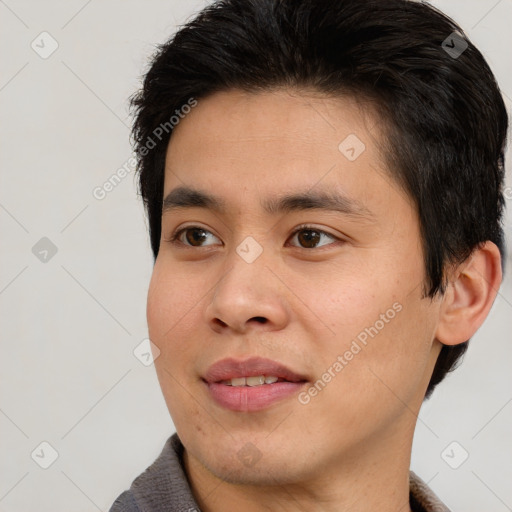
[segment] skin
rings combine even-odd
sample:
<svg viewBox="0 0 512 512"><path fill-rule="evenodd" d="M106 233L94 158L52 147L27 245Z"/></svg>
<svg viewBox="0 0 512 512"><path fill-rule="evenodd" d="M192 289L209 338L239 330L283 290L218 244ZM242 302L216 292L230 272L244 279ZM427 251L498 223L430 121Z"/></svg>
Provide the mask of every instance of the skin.
<svg viewBox="0 0 512 512"><path fill-rule="evenodd" d="M498 249L489 241L462 265L451 269L447 293L433 299L422 297L425 274L418 219L413 202L392 179L377 145L385 135L379 132L379 120L350 98L328 98L316 92L279 89L272 92L248 93L235 90L221 92L204 99L176 126L167 150L164 197L175 187L186 185L220 196L228 205L225 214L202 208L173 209L163 214L161 243L148 294L147 314L150 338L161 352L155 363L161 388L178 434L185 447L184 463L191 486L201 510L210 512L238 510L408 511L409 467L413 435L418 413L442 343L462 343L474 333L488 313L501 280ZM211 364L227 357L242 359L254 355L273 359L308 377L310 387L350 348L352 341L398 302L402 309L304 406L295 395L258 412L231 412L213 402L201 378ZM371 213L365 217L330 211L309 210L270 215L264 212L259 200L288 193L319 190L336 191L365 206ZM248 264L235 250L248 235L254 238L264 250L254 262ZM367 148L352 162L337 147L350 134L356 134ZM323 233L315 246L293 231L304 222ZM172 243L172 234L185 226L207 230L202 239L183 234ZM254 463L244 464L238 455L248 448L256 455Z"/></svg>

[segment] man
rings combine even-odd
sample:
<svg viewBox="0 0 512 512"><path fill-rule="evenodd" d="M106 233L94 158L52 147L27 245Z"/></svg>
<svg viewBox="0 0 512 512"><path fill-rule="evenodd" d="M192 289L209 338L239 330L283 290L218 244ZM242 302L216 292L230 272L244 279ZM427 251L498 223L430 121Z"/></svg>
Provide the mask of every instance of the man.
<svg viewBox="0 0 512 512"><path fill-rule="evenodd" d="M202 510L415 511L448 510L418 476L409 471L413 435L420 406L456 362L489 312L501 282L504 149L508 118L496 82L482 55L451 20L427 4L412 1L228 0L210 5L160 48L133 103L136 115L134 134L139 161L140 189L147 210L155 264L148 296L147 314L150 339L161 355L154 361L162 391L177 432L168 441L158 459L116 501L110 511Z"/></svg>

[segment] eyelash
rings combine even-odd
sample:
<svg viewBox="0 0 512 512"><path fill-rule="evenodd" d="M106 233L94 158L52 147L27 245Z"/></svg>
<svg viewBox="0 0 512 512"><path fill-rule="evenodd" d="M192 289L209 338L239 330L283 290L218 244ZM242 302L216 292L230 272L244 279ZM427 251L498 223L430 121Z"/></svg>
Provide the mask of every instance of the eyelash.
<svg viewBox="0 0 512 512"><path fill-rule="evenodd" d="M210 231L199 226L187 226L174 232L166 241L170 242L174 245L181 245L187 248L194 248L199 249L208 247L210 246L194 246L185 244L179 240L181 234L189 230L201 230L213 234ZM295 229L290 236L291 239L298 233L302 231L313 231L325 235L338 242L343 243L345 242L343 240L323 230L307 224L302 224ZM306 250L323 250L333 245L339 245L336 242L335 243L315 248L297 247Z"/></svg>

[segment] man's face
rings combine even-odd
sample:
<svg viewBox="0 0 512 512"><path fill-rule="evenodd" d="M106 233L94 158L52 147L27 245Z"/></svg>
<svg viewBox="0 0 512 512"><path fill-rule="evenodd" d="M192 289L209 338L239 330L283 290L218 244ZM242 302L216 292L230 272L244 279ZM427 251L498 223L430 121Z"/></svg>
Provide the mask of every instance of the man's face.
<svg viewBox="0 0 512 512"><path fill-rule="evenodd" d="M361 463L365 456L392 458L395 448L412 438L415 422L440 346L434 340L440 302L421 298L425 276L418 219L412 202L391 178L375 145L382 137L375 117L364 116L354 101L281 90L271 93L221 92L202 100L176 127L167 150L164 197L182 186L213 196L224 204L222 210L197 205L176 207L176 196L162 215L162 239L149 290L147 312L150 338L162 351L155 364L165 400L190 460L197 461L218 477L241 483L297 482L336 468L340 461ZM322 195L340 196L339 209L306 208L303 200L288 201L286 209L276 207L284 196L303 195L310 200ZM259 386L234 386L223 382L240 373L271 378ZM296 377L262 363L244 366L236 364L259 356L288 368ZM212 364L231 359L224 373L210 373ZM271 382L279 376L293 382ZM172 234L188 227L173 241ZM267 208L271 200L276 208Z"/></svg>

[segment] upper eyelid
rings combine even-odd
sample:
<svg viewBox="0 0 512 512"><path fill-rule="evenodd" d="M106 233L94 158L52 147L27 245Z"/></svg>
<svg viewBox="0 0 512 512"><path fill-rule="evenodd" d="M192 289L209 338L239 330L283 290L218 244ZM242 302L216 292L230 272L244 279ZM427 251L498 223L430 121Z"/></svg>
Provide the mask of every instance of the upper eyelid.
<svg viewBox="0 0 512 512"><path fill-rule="evenodd" d="M306 224L304 224L297 227L292 231L291 236L295 235L298 231L305 230L317 231L330 237L334 239L337 239L341 238L321 228Z"/></svg>
<svg viewBox="0 0 512 512"><path fill-rule="evenodd" d="M181 227L178 229L174 230L170 237L171 239L175 239L185 231L187 230L194 229L198 229L203 230L216 236L210 229L203 227L199 225L193 224L194 225L189 225Z"/></svg>

